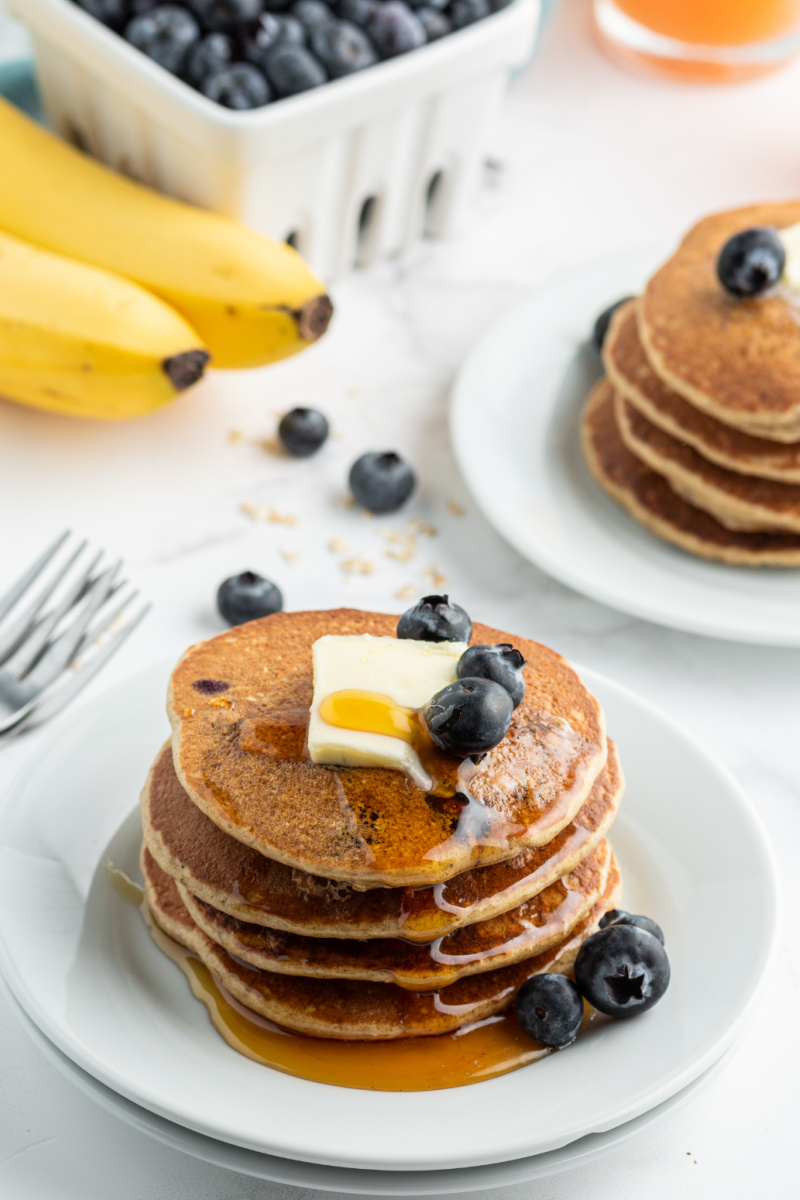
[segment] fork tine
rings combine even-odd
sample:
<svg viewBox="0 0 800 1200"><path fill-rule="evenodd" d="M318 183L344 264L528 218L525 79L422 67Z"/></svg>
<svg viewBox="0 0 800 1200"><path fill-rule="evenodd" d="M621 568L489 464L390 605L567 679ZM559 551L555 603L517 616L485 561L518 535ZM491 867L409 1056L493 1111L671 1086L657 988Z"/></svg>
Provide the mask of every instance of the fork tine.
<svg viewBox="0 0 800 1200"><path fill-rule="evenodd" d="M108 614L101 612L99 620L86 632L76 650L74 658L78 658L80 654L111 628L122 615L127 607L140 595L137 589L126 595L113 611ZM119 585L110 590L107 602L119 591L119 587L124 585Z"/></svg>
<svg viewBox="0 0 800 1200"><path fill-rule="evenodd" d="M47 722L67 705L80 692L115 653L148 613L152 605L146 604L107 642L99 648L85 663L74 670L66 681L53 689L19 722L7 732L6 736L11 736L29 729L35 728Z"/></svg>
<svg viewBox="0 0 800 1200"><path fill-rule="evenodd" d="M4 619L7 614L49 563L70 535L70 530L65 530L22 575L16 582L0 599L0 622Z"/></svg>
<svg viewBox="0 0 800 1200"><path fill-rule="evenodd" d="M121 566L121 562L117 562L98 576L88 594L78 617L44 652L38 662L25 679L25 685L30 688L41 690L48 686L62 671L70 665L92 619L108 598L109 591Z"/></svg>
<svg viewBox="0 0 800 1200"><path fill-rule="evenodd" d="M17 619L10 628L0 640L0 664L4 663L9 656L13 654L27 634L40 610L67 574L78 557L88 544L84 540L57 573L45 586L29 607Z"/></svg>
<svg viewBox="0 0 800 1200"><path fill-rule="evenodd" d="M13 655L4 665L4 670L20 679L31 669L46 648L50 636L70 610L76 607L87 592L87 582L103 556L101 551L76 579L58 605L35 625Z"/></svg>

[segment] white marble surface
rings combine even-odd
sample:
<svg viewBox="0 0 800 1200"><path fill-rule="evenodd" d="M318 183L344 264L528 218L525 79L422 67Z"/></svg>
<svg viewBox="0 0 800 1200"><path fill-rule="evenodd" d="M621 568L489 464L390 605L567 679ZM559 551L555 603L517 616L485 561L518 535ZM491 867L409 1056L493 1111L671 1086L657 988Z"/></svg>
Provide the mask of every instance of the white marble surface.
<svg viewBox="0 0 800 1200"><path fill-rule="evenodd" d="M530 288L574 266L680 231L696 216L715 207L800 193L800 66L764 81L723 90L672 86L624 75L592 47L583 0L563 0L536 61L515 86L498 140L498 162L470 230L446 245L425 244L406 262L352 277L336 289L337 318L326 341L299 358L261 373L216 376L164 412L132 425L78 424L0 403L1 585L64 523L125 557L132 578L154 602L153 614L91 692L220 629L212 601L218 581L241 568L258 569L282 584L288 607L352 605L398 611L400 589L429 589L435 575L475 617L541 640L629 685L699 734L751 793L773 838L787 884L798 877L792 850L800 841L797 753L799 652L753 648L679 634L618 614L563 588L517 557L472 509L447 447L447 387L464 354L493 318ZM768 1001L736 1058L704 1094L673 1120L590 1168L492 1194L499 1200L632 1200L796 1194L795 1152L800 1054L797 928L788 922ZM97 1109L42 1061L7 1011L0 1018L0 1194L12 1200L267 1200L299 1200L301 1193L210 1168L151 1142ZM402 518L371 521L340 504L347 467L361 449L393 447L407 454L422 478L419 493ZM320 457L304 464L279 458L262 445L274 432L276 414L297 403L313 403L330 413L336 435ZM437 527L407 562L386 556L406 544L386 537L419 516ZM4 787L38 745L34 735L0 751L0 784ZM292 525L248 518L243 503L297 518ZM367 561L371 574L345 574L342 559ZM719 936L736 937L736 912ZM348 543L344 554L327 548L333 538ZM448 511L448 500L464 506L464 516Z"/></svg>

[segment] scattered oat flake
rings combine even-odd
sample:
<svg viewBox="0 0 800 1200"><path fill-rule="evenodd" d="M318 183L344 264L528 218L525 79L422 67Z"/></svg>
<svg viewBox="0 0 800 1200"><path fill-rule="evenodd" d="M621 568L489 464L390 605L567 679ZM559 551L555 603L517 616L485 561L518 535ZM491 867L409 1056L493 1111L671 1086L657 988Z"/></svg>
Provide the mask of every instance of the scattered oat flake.
<svg viewBox="0 0 800 1200"><path fill-rule="evenodd" d="M236 429L229 431L228 438L229 444L236 444L242 442L244 439L244 434L241 430Z"/></svg>
<svg viewBox="0 0 800 1200"><path fill-rule="evenodd" d="M328 549L333 553L344 553L347 549L347 544L343 539L335 538L328 543Z"/></svg>
<svg viewBox="0 0 800 1200"><path fill-rule="evenodd" d="M342 560L340 566L344 573L350 575L368 575L373 573L374 565L370 560L355 557L350 559Z"/></svg>
<svg viewBox="0 0 800 1200"><path fill-rule="evenodd" d="M398 589L394 594L396 599L406 599L411 598L418 594L419 588L412 584L408 584Z"/></svg>
<svg viewBox="0 0 800 1200"><path fill-rule="evenodd" d="M266 438L256 440L255 444L259 446L264 452L274 455L285 457L285 449L277 436L271 436Z"/></svg>
<svg viewBox="0 0 800 1200"><path fill-rule="evenodd" d="M286 549L281 549L280 551L281 555L286 562L291 565L298 561L299 556L296 552Z"/></svg>
<svg viewBox="0 0 800 1200"><path fill-rule="evenodd" d="M341 498L341 503L343 507L354 507L356 502L354 497L350 494L343 494Z"/></svg>
<svg viewBox="0 0 800 1200"><path fill-rule="evenodd" d="M441 588L448 582L447 577L439 572L433 565L423 571L423 575L430 580L434 588Z"/></svg>
<svg viewBox="0 0 800 1200"><path fill-rule="evenodd" d="M407 531L411 534L416 534L420 536L433 537L438 536L438 530L431 524L425 520L420 518L416 518L409 521L406 526Z"/></svg>
<svg viewBox="0 0 800 1200"><path fill-rule="evenodd" d="M417 549L417 540L413 535L393 533L388 536L387 540L394 544L394 548L389 549L384 552L386 556L399 562L407 562L413 557Z"/></svg>
<svg viewBox="0 0 800 1200"><path fill-rule="evenodd" d="M448 499L446 506L450 513L455 516L464 516L466 511L464 507L456 501L452 499Z"/></svg>
<svg viewBox="0 0 800 1200"><path fill-rule="evenodd" d="M282 514L273 508L264 505L260 505L250 502L244 502L239 506L242 512L253 520L295 526L298 522L298 518L290 514Z"/></svg>

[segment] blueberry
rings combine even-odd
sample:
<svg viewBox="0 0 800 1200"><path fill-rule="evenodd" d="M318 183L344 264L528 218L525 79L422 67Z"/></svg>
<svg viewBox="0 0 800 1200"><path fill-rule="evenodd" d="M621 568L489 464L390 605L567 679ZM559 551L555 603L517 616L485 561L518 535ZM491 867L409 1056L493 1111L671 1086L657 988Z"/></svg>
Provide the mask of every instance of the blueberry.
<svg viewBox="0 0 800 1200"><path fill-rule="evenodd" d="M239 35L239 47L243 57L263 69L267 52L280 43L306 46L306 32L301 23L293 16L265 12L255 21L249 22L241 28Z"/></svg>
<svg viewBox="0 0 800 1200"><path fill-rule="evenodd" d="M514 708L518 707L525 695L525 683L521 671L526 662L521 653L508 643L494 645L473 645L460 657L456 671L458 678L470 676L490 679L501 685L509 693Z"/></svg>
<svg viewBox="0 0 800 1200"><path fill-rule="evenodd" d="M214 33L203 38L195 44L188 56L185 72L187 80L195 87L202 88L208 77L230 65L234 56L233 42L226 34Z"/></svg>
<svg viewBox="0 0 800 1200"><path fill-rule="evenodd" d="M370 20L375 14L383 0L338 0L336 7L336 12L339 17L361 28L365 28Z"/></svg>
<svg viewBox="0 0 800 1200"><path fill-rule="evenodd" d="M654 935L646 930L630 924L613 924L588 937L579 950L574 967L575 980L584 997L598 1010L612 1017L628 1017L651 1008L665 994L670 978L670 966L664 947Z"/></svg>
<svg viewBox="0 0 800 1200"><path fill-rule="evenodd" d="M629 913L623 910L615 909L607 911L598 924L602 930L610 926L629 925L646 930L654 936L664 945L665 941L662 929L655 921L648 917Z"/></svg>
<svg viewBox="0 0 800 1200"><path fill-rule="evenodd" d="M602 350L611 320L616 311L634 297L629 296L625 296L610 305L600 313L596 319L593 327L591 340L594 347L598 353Z"/></svg>
<svg viewBox="0 0 800 1200"><path fill-rule="evenodd" d="M530 977L519 989L515 1002L516 1013L520 1026L527 1035L547 1047L561 1048L573 1041L580 1029L584 1014L583 998L574 982L566 976L558 973L544 973Z"/></svg>
<svg viewBox="0 0 800 1200"><path fill-rule="evenodd" d="M386 59L409 52L425 44L426 38L424 27L419 19L403 0L388 0L380 4L374 16L369 20L367 31L381 59Z"/></svg>
<svg viewBox="0 0 800 1200"><path fill-rule="evenodd" d="M78 6L101 22L113 29L120 31L124 26L129 15L128 10L127 0L77 0Z"/></svg>
<svg viewBox="0 0 800 1200"><path fill-rule="evenodd" d="M282 444L289 454L302 458L311 456L322 447L329 434L329 423L324 414L314 409L297 407L284 415L278 426L278 435Z"/></svg>
<svg viewBox="0 0 800 1200"><path fill-rule="evenodd" d="M281 13L289 9L294 0L266 0L263 6L265 10L271 13Z"/></svg>
<svg viewBox="0 0 800 1200"><path fill-rule="evenodd" d="M304 47L288 43L280 43L267 53L264 60L264 68L268 78L280 96L290 96L319 86L327 82L327 74L321 63Z"/></svg>
<svg viewBox="0 0 800 1200"><path fill-rule="evenodd" d="M180 75L189 52L199 38L200 30L197 21L187 9L169 4L133 18L126 26L124 36L131 44L171 73Z"/></svg>
<svg viewBox="0 0 800 1200"><path fill-rule="evenodd" d="M718 257L716 267L718 277L724 288L735 296L746 297L760 294L777 283L785 267L785 250L776 230L764 227L755 227L734 235L724 245Z"/></svg>
<svg viewBox="0 0 800 1200"><path fill-rule="evenodd" d="M426 6L417 9L416 14L424 28L427 40L429 43L447 35L452 32L452 24L448 17L442 12L435 8Z"/></svg>
<svg viewBox="0 0 800 1200"><path fill-rule="evenodd" d="M254 65L246 63L235 63L208 76L201 88L204 95L219 104L228 108L241 111L250 110L267 105L272 99L271 89L263 75Z"/></svg>
<svg viewBox="0 0 800 1200"><path fill-rule="evenodd" d="M448 13L454 29L458 30L487 17L491 14L489 0L453 0L448 9Z"/></svg>
<svg viewBox="0 0 800 1200"><path fill-rule="evenodd" d="M220 615L231 625L237 625L281 611L283 607L283 598L281 592L274 583L251 571L246 571L226 579L220 586L217 593L217 605Z"/></svg>
<svg viewBox="0 0 800 1200"><path fill-rule="evenodd" d="M235 33L244 22L257 18L262 8L261 0L186 0L205 29L210 32L224 32Z"/></svg>
<svg viewBox="0 0 800 1200"><path fill-rule="evenodd" d="M399 618L396 634L397 638L436 642L451 641L459 641L468 642L472 632L471 620L465 610L457 604L451 604L447 595L431 595L422 598Z"/></svg>
<svg viewBox="0 0 800 1200"><path fill-rule="evenodd" d="M295 0L291 8L291 12L303 25L309 33L320 28L334 19L334 14L324 0Z"/></svg>
<svg viewBox="0 0 800 1200"><path fill-rule="evenodd" d="M355 25L343 20L332 20L311 32L311 40L312 50L326 68L331 78L338 78L369 67L378 61L376 51L365 33Z"/></svg>
<svg viewBox="0 0 800 1200"><path fill-rule="evenodd" d="M414 490L416 478L412 468L394 452L368 452L359 457L350 469L349 483L353 496L365 508L374 513L388 513L396 511L404 504Z"/></svg>
<svg viewBox="0 0 800 1200"><path fill-rule="evenodd" d="M513 704L507 691L494 681L475 677L466 677L446 686L433 697L426 709L425 714L428 731L435 745L445 752L465 757L484 753L500 743L508 731L513 710Z"/></svg>

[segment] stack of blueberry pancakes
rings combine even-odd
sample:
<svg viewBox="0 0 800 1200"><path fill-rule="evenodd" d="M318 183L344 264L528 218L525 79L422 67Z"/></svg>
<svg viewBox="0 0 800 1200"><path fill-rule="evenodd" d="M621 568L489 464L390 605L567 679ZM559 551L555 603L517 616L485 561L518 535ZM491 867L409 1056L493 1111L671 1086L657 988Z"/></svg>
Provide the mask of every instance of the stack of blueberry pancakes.
<svg viewBox="0 0 800 1200"><path fill-rule="evenodd" d="M600 707L568 662L542 645L467 622L446 640L398 624L397 617L351 610L278 614L240 626L189 649L172 674L168 705L173 737L159 752L142 795L143 867L148 905L155 924L202 959L218 983L246 1008L294 1031L339 1039L388 1039L445 1033L510 1007L520 986L536 972L570 972L580 946L619 899L620 873L606 837L623 793L623 776ZM493 703L501 692L500 727L453 732L452 721L422 701L428 677L454 689L468 642L475 674L488 654L508 686L486 681ZM362 686L368 658L372 691L348 690L349 675ZM413 730L398 739L389 734L394 727ZM381 758L391 742L399 758ZM480 720L494 721L490 704ZM388 712L395 726L380 724Z"/></svg>
<svg viewBox="0 0 800 1200"><path fill-rule="evenodd" d="M708 558L740 565L800 566L800 203L757 206L713 215L694 226L670 260L649 281L642 295L617 307L602 344L606 376L590 394L583 416L583 446L591 471L608 493L653 532L685 549Z"/></svg>

